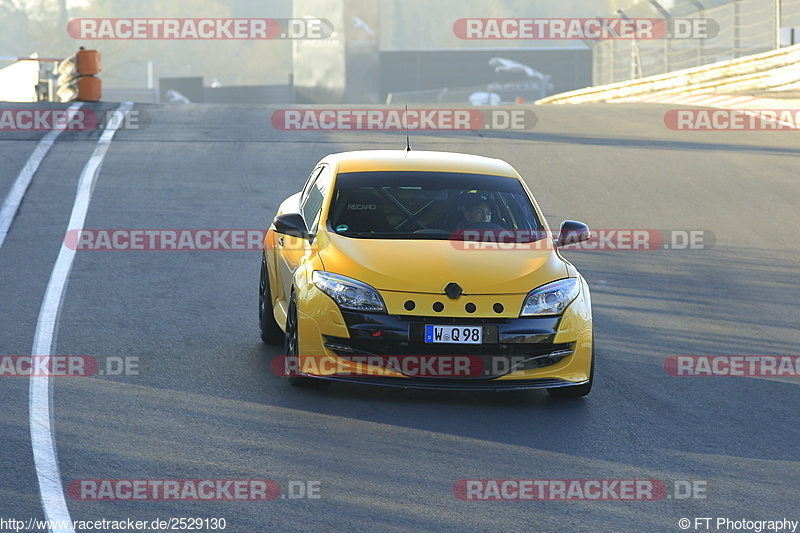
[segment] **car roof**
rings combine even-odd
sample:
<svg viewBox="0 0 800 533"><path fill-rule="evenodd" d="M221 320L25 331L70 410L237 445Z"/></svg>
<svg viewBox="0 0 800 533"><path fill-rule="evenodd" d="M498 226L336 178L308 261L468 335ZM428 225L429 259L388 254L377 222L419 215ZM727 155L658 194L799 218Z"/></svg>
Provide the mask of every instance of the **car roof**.
<svg viewBox="0 0 800 533"><path fill-rule="evenodd" d="M503 160L468 154L450 152L405 150L366 150L332 154L323 159L337 168L339 172L389 171L395 170L404 171L450 172L493 175L520 178L511 165Z"/></svg>

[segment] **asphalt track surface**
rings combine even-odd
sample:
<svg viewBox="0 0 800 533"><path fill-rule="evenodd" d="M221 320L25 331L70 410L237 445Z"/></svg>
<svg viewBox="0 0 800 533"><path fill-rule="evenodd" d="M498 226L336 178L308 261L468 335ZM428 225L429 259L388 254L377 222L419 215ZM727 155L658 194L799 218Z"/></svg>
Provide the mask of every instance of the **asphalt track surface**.
<svg viewBox="0 0 800 533"><path fill-rule="evenodd" d="M716 240L704 249L565 251L592 287L597 350L596 385L588 398L555 400L542 391L499 393L408 391L334 383L327 391L294 389L270 370L270 361L283 350L260 343L256 319L259 251L82 251L75 256L57 326L54 354L138 358L139 375L52 378L52 426L62 484L88 479L272 479L286 496L290 481L318 482L320 498L261 501L86 501L65 496L71 519L226 518L228 531L680 531L679 519L701 517L759 520L800 519L799 380L785 377L674 377L665 372L664 361L672 355L798 355L800 342L800 242L797 238L800 208L798 132L679 132L664 127L665 105L597 105L535 107L539 122L532 131L415 132L411 148L471 153L507 159L527 180L552 226L569 217L605 229L705 230ZM118 131L103 162L88 210L85 228L265 229L281 200L299 189L315 163L325 154L354 149L403 148L403 132L289 132L272 129L268 106L135 105L153 118L147 129ZM0 251L0 355L30 355L42 299L66 230L80 174L100 138L95 132L64 132L43 160ZM29 429L29 379L0 376L0 449L0 518L44 518ZM670 495L654 501L461 501L453 493L460 479L651 479L665 481ZM3 132L0 138L0 198L4 196L43 133ZM706 489L701 499L673 494L674 481L688 481Z"/></svg>

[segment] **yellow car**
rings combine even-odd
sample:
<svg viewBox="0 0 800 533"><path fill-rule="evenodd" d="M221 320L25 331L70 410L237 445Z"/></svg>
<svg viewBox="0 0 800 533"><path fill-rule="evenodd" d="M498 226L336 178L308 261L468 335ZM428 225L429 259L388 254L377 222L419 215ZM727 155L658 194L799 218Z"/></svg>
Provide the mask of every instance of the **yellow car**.
<svg viewBox="0 0 800 533"><path fill-rule="evenodd" d="M372 150L332 154L319 161L301 191L283 201L265 237L259 291L260 334L265 343L284 343L286 375L294 386L323 385L335 380L412 388L471 390L547 389L552 396L582 397L591 391L594 363L592 318L589 286L573 265L562 257L558 248L590 238L589 227L577 221L564 221L559 231L552 234L527 184L510 164L501 160L459 153L401 150Z"/></svg>

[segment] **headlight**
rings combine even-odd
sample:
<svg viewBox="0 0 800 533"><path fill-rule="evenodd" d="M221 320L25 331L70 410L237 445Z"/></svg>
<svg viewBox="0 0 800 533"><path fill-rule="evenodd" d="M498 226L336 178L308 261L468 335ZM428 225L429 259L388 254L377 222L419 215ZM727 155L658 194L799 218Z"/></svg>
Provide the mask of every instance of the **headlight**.
<svg viewBox="0 0 800 533"><path fill-rule="evenodd" d="M578 278L568 278L546 284L530 292L526 298L521 312L521 316L529 316L559 314L563 312L566 308L577 296L580 290L580 284Z"/></svg>
<svg viewBox="0 0 800 533"><path fill-rule="evenodd" d="M312 275L313 284L329 296L342 308L361 311L385 312L384 302L378 292L370 286L359 281L337 274L321 271L314 271Z"/></svg>

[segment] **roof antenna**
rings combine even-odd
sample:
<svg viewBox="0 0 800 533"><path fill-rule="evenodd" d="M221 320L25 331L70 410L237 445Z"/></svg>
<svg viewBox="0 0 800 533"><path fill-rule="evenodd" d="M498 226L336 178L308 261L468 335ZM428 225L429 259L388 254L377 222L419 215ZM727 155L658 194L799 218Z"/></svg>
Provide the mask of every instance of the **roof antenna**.
<svg viewBox="0 0 800 533"><path fill-rule="evenodd" d="M410 152L411 151L409 135L409 131L407 121L408 104L405 105L404 119L404 123L406 131L406 153Z"/></svg>

